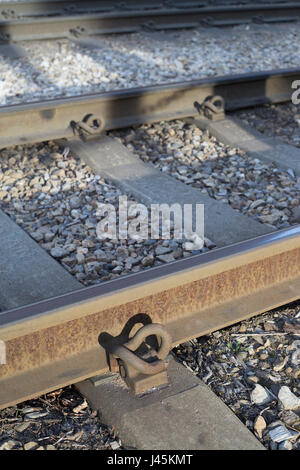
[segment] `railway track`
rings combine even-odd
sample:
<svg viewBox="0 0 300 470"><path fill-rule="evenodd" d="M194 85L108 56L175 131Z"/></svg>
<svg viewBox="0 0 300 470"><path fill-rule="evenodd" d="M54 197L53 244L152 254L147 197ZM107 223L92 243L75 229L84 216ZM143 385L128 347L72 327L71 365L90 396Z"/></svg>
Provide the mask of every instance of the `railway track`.
<svg viewBox="0 0 300 470"><path fill-rule="evenodd" d="M227 111L268 103L277 103L291 100L292 83L299 78L299 69L277 71L259 72L179 83L102 93L55 99L15 105L4 106L0 107L0 148L8 146L61 138L69 138L75 135L92 133L96 134L113 129L163 120L179 119L199 115L196 103L200 104L209 96L221 95L225 101L225 106ZM86 120L85 126L79 124ZM88 117L94 115L95 119Z"/></svg>
<svg viewBox="0 0 300 470"><path fill-rule="evenodd" d="M164 382L167 378L164 360L171 347L298 299L300 290L300 225L275 231L247 240L244 235L241 242L145 271L91 287L83 288L52 298L0 312L0 340L5 343L7 362L0 367L0 409L13 405L64 386L120 370L122 376L125 368L129 385L138 392ZM91 156L104 147L102 163L107 159L112 162L110 155L114 148L103 135L106 130L163 120L197 118L208 96L220 95L225 101L226 110L234 110L257 104L285 102L290 99L292 82L299 78L299 69L275 72L257 73L199 81L90 95L0 107L0 148L48 140L69 139L69 147L98 171L98 162ZM149 335L163 339L158 358L152 362L131 352ZM99 172L116 181L117 177L103 166ZM130 339L137 326L141 327L134 340ZM150 345L151 356L156 354L157 346ZM143 188L145 193L151 193L152 189ZM215 122L201 116L205 122ZM140 188L136 188L136 195L141 194Z"/></svg>
<svg viewBox="0 0 300 470"><path fill-rule="evenodd" d="M300 17L300 6L298 2L281 2L270 4L255 3L251 2L247 5L236 2L221 2L216 6L208 2L144 2L140 3L130 2L125 5L119 2L91 1L82 4L66 1L60 2L54 1L18 2L4 3L0 15L0 39L2 43L6 43L18 41L88 36L98 34L134 32L144 29L155 30L178 28L193 28L200 25L213 26L226 26L238 24L284 22L298 21Z"/></svg>

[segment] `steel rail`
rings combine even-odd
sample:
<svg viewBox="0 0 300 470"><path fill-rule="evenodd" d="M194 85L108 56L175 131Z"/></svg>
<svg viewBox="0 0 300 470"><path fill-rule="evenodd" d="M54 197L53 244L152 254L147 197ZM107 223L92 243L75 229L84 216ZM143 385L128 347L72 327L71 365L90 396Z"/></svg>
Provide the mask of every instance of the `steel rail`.
<svg viewBox="0 0 300 470"><path fill-rule="evenodd" d="M0 19L57 15L75 14L79 14L91 12L109 12L154 10L161 9L164 5L171 9L183 9L183 4L182 0L174 0L170 3L162 0L143 0L139 1L135 0L128 0L125 2L118 0L87 0L83 1L62 0L32 0L28 1L20 1L16 2L10 1L4 2L0 4ZM196 7L201 8L205 6L209 6L209 2L205 1L191 1L189 2L184 2L184 8ZM230 0L226 6L239 3Z"/></svg>
<svg viewBox="0 0 300 470"><path fill-rule="evenodd" d="M195 7L195 3L191 2L184 7L174 7L163 5L159 8L120 8L116 10L98 13L97 11L82 14L28 17L7 19L0 22L0 41L5 42L42 39L65 38L72 36L93 35L99 34L133 32L145 28L154 30L174 28L192 28L203 24L213 26L220 26L254 22L296 21L300 19L300 4L295 2L271 5L256 4L239 6L235 5L211 7ZM9 8L3 14L9 17Z"/></svg>
<svg viewBox="0 0 300 470"><path fill-rule="evenodd" d="M83 1L61 0L23 0L18 2L10 1L5 1L0 4L0 17L7 18L29 17L55 15L65 15L67 12L72 13L78 13L94 11L112 12L120 10L127 11L159 10L165 8L182 11L188 8L209 8L213 11L214 8L240 7L244 2L237 0L215 0L212 2L209 0L193 0L189 1L177 0L165 1L167 0L143 0L139 1L135 0L128 0L125 2L118 0L87 0ZM265 1L265 4L273 7L279 4L294 4L297 2L277 0L273 0L273 3ZM261 6L262 2L259 0L253 0L251 5Z"/></svg>
<svg viewBox="0 0 300 470"><path fill-rule="evenodd" d="M74 137L74 123L80 123L87 115L94 115L101 118L104 130L108 130L156 121L177 119L195 116L198 114L194 102L201 102L210 95L220 95L224 98L227 111L267 103L275 103L289 101L293 92L292 83L300 77L300 68L277 71L259 72L162 85L85 95L21 104L0 107L0 148L15 145L63 138Z"/></svg>
<svg viewBox="0 0 300 470"><path fill-rule="evenodd" d="M81 289L62 296L13 310L0 313L0 339L5 342L7 363L0 366L0 409L55 389L108 371L106 352L99 343L99 336L106 334L115 337L123 331L130 331L135 323L161 323L171 336L173 346L187 340L227 326L268 310L298 299L300 295L300 225L274 233L161 266L99 285Z"/></svg>

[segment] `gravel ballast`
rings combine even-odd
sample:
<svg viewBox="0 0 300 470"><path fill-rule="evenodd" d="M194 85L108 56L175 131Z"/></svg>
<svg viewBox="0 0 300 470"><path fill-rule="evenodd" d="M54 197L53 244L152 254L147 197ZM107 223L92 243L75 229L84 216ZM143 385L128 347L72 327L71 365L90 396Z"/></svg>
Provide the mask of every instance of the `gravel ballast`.
<svg viewBox="0 0 300 470"><path fill-rule="evenodd" d="M68 387L47 394L37 399L28 401L18 405L0 411L0 450L113 450L120 449L122 444L112 429L102 424L96 412L91 410L85 399L78 393L74 387Z"/></svg>
<svg viewBox="0 0 300 470"><path fill-rule="evenodd" d="M95 38L95 47L84 47L84 43L67 40L19 43L27 54L19 59L0 55L0 106L32 101L225 75L280 68L299 67L300 33L298 24L269 25L265 24L215 29L209 28L163 32L144 32L121 35L108 35ZM207 251L216 245L207 239L202 249L186 249L185 240L99 240L96 233L98 203L110 203L116 207L122 192L73 156L67 147L51 142L0 150L0 207L44 249L85 286L96 284ZM299 395L300 347L300 306L298 302L179 346L173 351L180 361L207 384L233 411L269 450L300 450L300 399ZM191 124L178 121L170 123L162 123L111 133L144 161L243 213L276 228L283 228L300 222L300 178L295 176L293 170L284 171L250 158L238 149L229 148ZM122 449L122 444L114 430L105 426L73 386L0 411L0 450L85 450ZM236 113L246 122L268 136L278 136L288 143L300 147L299 120L299 106L288 105L266 106ZM131 203L137 202L128 194Z"/></svg>
<svg viewBox="0 0 300 470"><path fill-rule="evenodd" d="M286 143L300 148L300 106L289 103L285 103L283 104L278 104L266 105L254 108L238 111L232 114L242 120L246 124L259 131L266 137L278 137Z"/></svg>
<svg viewBox="0 0 300 470"><path fill-rule="evenodd" d="M76 42L68 40L25 42L18 43L26 52L26 56L14 59L0 55L0 105L10 104L97 92L197 79L208 77L293 67L299 67L300 43L300 31L297 24L282 24L275 25L246 25L224 28L201 28L197 29L153 32L143 32L119 35L98 36L94 41L94 47L84 47L84 42Z"/></svg>
<svg viewBox="0 0 300 470"><path fill-rule="evenodd" d="M226 146L219 142L207 132L203 132L195 124L179 121L157 123L152 125L144 125L135 129L125 129L111 134L120 139L128 149L137 154L143 161L152 163L155 167L166 173L224 203L229 203L231 207L259 221L270 225L276 228L283 228L300 222L299 204L300 200L300 178L296 177L292 169L286 171L264 163L257 159L248 157L244 151Z"/></svg>
<svg viewBox="0 0 300 470"><path fill-rule="evenodd" d="M191 256L193 251L184 250L182 242L163 240L140 244L133 240L115 243L98 240L95 234L97 202L116 203L121 193L116 187L94 173L70 153L69 148L50 142L36 145L18 147L1 151L0 166L1 208L80 281L85 285L90 285L186 256ZM200 339L186 343L175 350L180 360L209 385L256 435L268 449L299 449L300 416L298 391L299 375L299 304L294 304ZM105 427L74 389L68 388L0 412L1 427L0 449L37 449L41 450L68 449L119 449L122 444L111 429ZM193 148L183 149L179 139L182 132L187 147L189 134L197 155L202 152L194 161L200 165L237 157L239 150L226 148L191 125L179 121L143 127L137 131L122 131L124 141L131 147L136 138L144 148L141 159L164 167L186 158L190 161ZM285 187L292 188L292 194L295 199L293 185L300 183L287 172L274 172L273 177L276 191L287 195ZM268 168L255 167L259 177L252 190L265 178L270 185ZM159 140L162 132L168 138L159 144L162 148L149 153L151 140ZM233 165L235 174L246 170L238 165ZM186 174L181 168L177 176L184 181ZM222 182L216 185L215 191L220 192L224 187ZM144 131L149 138L146 144L143 135ZM212 178L214 170L207 176ZM219 199L227 200L222 194ZM162 161L157 157L162 154Z"/></svg>
<svg viewBox="0 0 300 470"><path fill-rule="evenodd" d="M299 389L300 367L300 303L298 302L258 316L229 328L224 329L183 344L174 349L174 353L180 361L207 384L221 398L268 449L275 450L300 450L300 402Z"/></svg>
<svg viewBox="0 0 300 470"><path fill-rule="evenodd" d="M53 142L0 151L0 208L6 213L69 272L85 285L90 285L116 278L122 275L133 273L207 251L215 246L213 242L206 239L203 246L195 240L173 238L171 229L171 239L150 239L140 240L132 238L122 239L99 238L96 229L103 216L98 210L101 204L112 204L118 213L121 191L98 175L94 174L91 169L79 160L72 156L68 148L60 147ZM136 202L129 194L128 207ZM129 223L133 223L138 218L133 215L129 217Z"/></svg>

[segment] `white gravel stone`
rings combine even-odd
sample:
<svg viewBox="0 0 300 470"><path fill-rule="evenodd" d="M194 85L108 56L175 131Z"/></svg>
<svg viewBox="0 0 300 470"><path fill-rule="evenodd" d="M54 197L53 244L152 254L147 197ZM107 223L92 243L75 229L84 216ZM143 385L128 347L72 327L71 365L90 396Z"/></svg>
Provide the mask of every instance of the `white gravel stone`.
<svg viewBox="0 0 300 470"><path fill-rule="evenodd" d="M293 353L291 359L292 364L296 365L294 366L299 366L300 364L300 348L298 347Z"/></svg>
<svg viewBox="0 0 300 470"><path fill-rule="evenodd" d="M292 410L297 408L300 407L300 398L295 395L287 386L282 386L279 391L278 396L280 402L282 406L285 410Z"/></svg>
<svg viewBox="0 0 300 470"><path fill-rule="evenodd" d="M156 257L161 261L165 263L168 263L174 261L174 259L173 254L167 254L163 255L160 255Z"/></svg>
<svg viewBox="0 0 300 470"><path fill-rule="evenodd" d="M291 442L287 440L284 441L279 444L279 445L278 449L281 450L292 450L293 448L293 446Z"/></svg>
<svg viewBox="0 0 300 470"><path fill-rule="evenodd" d="M112 441L110 444L110 446L112 450L116 450L120 448L120 446L119 442L115 441Z"/></svg>
<svg viewBox="0 0 300 470"><path fill-rule="evenodd" d="M285 426L281 425L280 425L273 428L269 431L269 435L273 442L279 443L286 440L291 439L297 436L297 432L292 431L288 430Z"/></svg>
<svg viewBox="0 0 300 470"><path fill-rule="evenodd" d="M30 425L30 422L24 422L20 424L15 427L15 430L20 433L24 432Z"/></svg>
<svg viewBox="0 0 300 470"><path fill-rule="evenodd" d="M44 417L49 413L46 412L31 412L33 413L29 413L25 415L25 419L38 419Z"/></svg>
<svg viewBox="0 0 300 470"><path fill-rule="evenodd" d="M251 393L251 401L256 404L259 405L263 405L271 401L273 399L272 398L265 388L259 384L256 384L255 388L254 389Z"/></svg>
<svg viewBox="0 0 300 470"><path fill-rule="evenodd" d="M0 450L10 450L14 448L14 447L19 443L13 440L8 440L6 441L5 441L1 443L0 444Z"/></svg>
<svg viewBox="0 0 300 470"><path fill-rule="evenodd" d="M31 441L24 444L24 450L34 450L38 447L38 443L34 442L35 441Z"/></svg>
<svg viewBox="0 0 300 470"><path fill-rule="evenodd" d="M56 258L60 258L64 257L67 253L63 248L57 247L55 247L50 251L51 255L52 256Z"/></svg>
<svg viewBox="0 0 300 470"><path fill-rule="evenodd" d="M287 363L289 359L289 357L285 357L285 358L278 361L274 364L274 370L275 372L279 372L279 371L283 370Z"/></svg>

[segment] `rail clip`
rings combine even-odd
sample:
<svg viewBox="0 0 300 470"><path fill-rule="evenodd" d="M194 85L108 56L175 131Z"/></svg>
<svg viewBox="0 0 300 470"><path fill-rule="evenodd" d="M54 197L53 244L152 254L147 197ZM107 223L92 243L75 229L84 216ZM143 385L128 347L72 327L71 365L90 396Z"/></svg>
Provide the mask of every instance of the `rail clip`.
<svg viewBox="0 0 300 470"><path fill-rule="evenodd" d="M167 370L165 360L171 348L172 342L171 336L163 325L156 323L151 323L142 327L135 333L133 337L123 344L120 342L120 338L116 338L106 333L104 342L100 342L107 352L109 356L109 363L111 372L119 372L121 376L129 387L137 394L142 393L151 388L163 385L168 383Z"/></svg>
<svg viewBox="0 0 300 470"><path fill-rule="evenodd" d="M210 120L220 120L225 119L225 102L223 97L218 95L214 96L207 96L204 101L200 104L198 101L194 102L194 105L201 117L206 118Z"/></svg>
<svg viewBox="0 0 300 470"><path fill-rule="evenodd" d="M104 119L100 116L92 114L87 114L82 120L77 122L73 121L70 122L70 125L73 130L74 135L78 134L77 135L84 141L88 140L94 137L100 136L103 131L105 127L105 123Z"/></svg>

